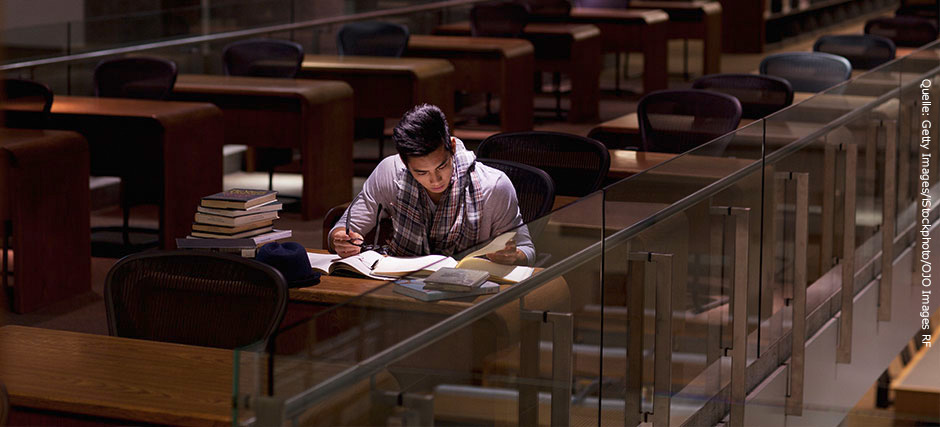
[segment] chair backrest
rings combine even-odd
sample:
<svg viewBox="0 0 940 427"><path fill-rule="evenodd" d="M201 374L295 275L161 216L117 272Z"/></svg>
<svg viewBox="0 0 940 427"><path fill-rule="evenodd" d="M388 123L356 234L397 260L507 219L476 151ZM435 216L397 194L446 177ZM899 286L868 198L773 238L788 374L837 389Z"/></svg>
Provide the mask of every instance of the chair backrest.
<svg viewBox="0 0 940 427"><path fill-rule="evenodd" d="M866 22L864 30L865 34L871 34L885 37L892 40L896 46L917 47L935 41L938 37L938 27L936 21L925 17L909 15L904 16L886 17L872 19Z"/></svg>
<svg viewBox="0 0 940 427"><path fill-rule="evenodd" d="M895 59L896 49L894 42L887 38L881 36L869 34L846 34L842 35L826 35L821 37L814 43L813 51L823 52L841 56L847 58L854 69L868 70Z"/></svg>
<svg viewBox="0 0 940 427"><path fill-rule="evenodd" d="M406 26L387 22L372 21L346 23L337 34L337 47L340 55L376 56L392 57L400 57L407 47L410 33Z"/></svg>
<svg viewBox="0 0 940 427"><path fill-rule="evenodd" d="M234 42L224 46L222 57L225 75L242 76L291 78L295 77L300 68L304 55L303 47L298 43L289 40L269 39L249 39Z"/></svg>
<svg viewBox="0 0 940 427"><path fill-rule="evenodd" d="M736 129L740 121L742 110L740 102L734 97L723 93L694 89L690 90L667 90L650 93L640 100L637 111L643 151L678 153L686 152Z"/></svg>
<svg viewBox="0 0 940 427"><path fill-rule="evenodd" d="M744 74L715 74L701 77L693 82L692 89L710 90L730 95L738 99L741 105L743 118L756 119L762 118L792 104L793 98L793 91L788 82L782 78L766 75Z"/></svg>
<svg viewBox="0 0 940 427"><path fill-rule="evenodd" d="M552 179L544 170L524 164L506 160L481 158L477 160L488 166L499 170L505 173L512 183L516 193L520 212L525 224L550 212L554 204L555 194L555 187Z"/></svg>
<svg viewBox="0 0 940 427"><path fill-rule="evenodd" d="M475 37L504 37L517 38L522 36L525 27L529 20L529 12L526 5L509 1L495 1L475 4L470 11L471 35Z"/></svg>
<svg viewBox="0 0 940 427"><path fill-rule="evenodd" d="M790 83L792 90L800 92L818 92L829 88L849 79L851 75L852 67L849 61L843 57L821 52L786 52L767 56L760 62L760 73L784 78Z"/></svg>
<svg viewBox="0 0 940 427"><path fill-rule="evenodd" d="M329 244L329 234L332 229L345 212L350 203L343 203L333 207L325 214L323 222L323 230L322 245L323 249L334 252ZM380 220L379 229L380 236L378 240L375 239L376 228L374 228L363 237L367 245L377 241L382 244L391 238L394 230L393 229L391 218L384 218Z"/></svg>
<svg viewBox="0 0 940 427"><path fill-rule="evenodd" d="M161 100L166 98L172 90L176 80L178 72L177 66L175 62L165 59L153 57L123 57L103 60L96 65L94 72L94 81L95 95L101 97L132 98Z"/></svg>
<svg viewBox="0 0 940 427"><path fill-rule="evenodd" d="M524 5L528 10L530 18L538 16L541 17L552 17L556 18L561 17L567 17L570 13L573 4L568 0L515 0L515 2Z"/></svg>
<svg viewBox="0 0 940 427"><path fill-rule="evenodd" d="M35 81L19 79L1 79L0 84L0 103L16 103L17 107L40 113L38 116L21 116L15 115L15 119L8 114L4 115L4 126L9 127L44 128L47 123L53 100L53 92L45 85Z"/></svg>
<svg viewBox="0 0 940 427"><path fill-rule="evenodd" d="M233 255L198 251L153 251L135 254L124 258L114 265L106 277L104 292L110 334L116 336L202 346L232 349L256 344L265 345L282 320L287 305L287 285L281 273L269 266L253 260Z"/></svg>
<svg viewBox="0 0 940 427"><path fill-rule="evenodd" d="M535 131L504 133L493 135L485 139L477 148L479 158L514 161L541 169L551 177L555 185L555 194L560 195L581 197L599 189L603 183L610 166L610 157L608 149L601 143L595 140L576 135L555 132Z"/></svg>

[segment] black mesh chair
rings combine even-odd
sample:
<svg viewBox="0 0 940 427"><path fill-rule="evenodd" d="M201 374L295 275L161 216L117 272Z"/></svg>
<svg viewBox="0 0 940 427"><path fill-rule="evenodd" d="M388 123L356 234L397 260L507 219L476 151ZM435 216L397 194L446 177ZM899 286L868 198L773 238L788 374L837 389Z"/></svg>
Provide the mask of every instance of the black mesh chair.
<svg viewBox="0 0 940 427"><path fill-rule="evenodd" d="M92 252L94 256L119 258L128 254L159 245L157 230L130 226L130 207L140 205L162 203L162 185L145 172L139 172L131 168L122 168L119 172L121 180L120 198L123 216L123 223L121 227L92 227ZM165 99L173 89L178 73L177 66L173 61L154 57L127 57L102 60L95 68L93 78L95 96L110 97L161 100ZM115 239L113 233L119 233L121 238Z"/></svg>
<svg viewBox="0 0 940 427"><path fill-rule="evenodd" d="M849 79L851 75L852 67L847 58L822 52L787 52L767 56L760 62L760 73L784 78L790 83L792 90L800 92L819 92L829 88Z"/></svg>
<svg viewBox="0 0 940 427"><path fill-rule="evenodd" d="M496 37L517 38L522 37L525 27L529 20L529 12L526 5L509 1L496 1L475 4L470 11L471 35L475 37Z"/></svg>
<svg viewBox="0 0 940 427"><path fill-rule="evenodd" d="M300 69L304 55L304 49L300 44L289 40L269 39L249 39L231 43L224 47L222 57L225 74L239 76L288 78L294 78ZM268 185L269 190L273 190L273 174L276 167L291 163L294 157L293 149L287 148L266 148L259 147L254 148L256 169L267 171L269 176Z"/></svg>
<svg viewBox="0 0 940 427"><path fill-rule="evenodd" d="M172 90L178 74L177 66L174 61L153 57L125 57L104 60L98 63L94 70L94 85L95 95L99 97L109 97L147 99L161 100L166 98Z"/></svg>
<svg viewBox="0 0 940 427"><path fill-rule="evenodd" d="M400 57L407 47L410 33L406 26L388 22L372 21L346 23L339 31L337 35L337 43L338 51L341 56L349 55L395 57Z"/></svg>
<svg viewBox="0 0 940 427"><path fill-rule="evenodd" d="M601 142L576 135L554 132L530 131L524 132L504 133L493 135L485 139L478 147L478 158L483 159L507 160L539 168L545 172L552 178L555 185L555 194L560 195L581 197L599 189L603 183L610 166L609 150Z"/></svg>
<svg viewBox="0 0 940 427"><path fill-rule="evenodd" d="M788 82L782 78L766 75L744 74L716 74L700 77L691 84L693 89L709 90L730 95L738 99L741 105L743 118L754 119L760 119L792 104L793 98L793 91Z"/></svg>
<svg viewBox="0 0 940 427"><path fill-rule="evenodd" d="M225 75L264 77L293 78L299 70L304 56L303 47L298 43L289 40L267 39L250 39L233 42L224 47L222 56Z"/></svg>
<svg viewBox="0 0 940 427"><path fill-rule="evenodd" d="M400 57L406 49L410 35L409 29L405 26L387 22L371 21L346 23L337 34L337 47L340 55L380 56L389 57ZM365 126L369 134L375 133L378 141L379 159L384 158L385 124L385 118L368 118L357 120L357 126Z"/></svg>
<svg viewBox="0 0 940 427"><path fill-rule="evenodd" d="M740 121L742 111L741 104L735 97L721 93L695 89L691 90L665 90L651 93L641 99L637 111L643 151L674 153L686 152L736 129Z"/></svg>
<svg viewBox="0 0 940 427"><path fill-rule="evenodd" d="M844 35L828 35L820 37L814 44L813 51L834 54L848 59L854 69L868 70L895 59L896 49L894 42L885 37L869 34L848 34Z"/></svg>
<svg viewBox="0 0 940 427"><path fill-rule="evenodd" d="M481 158L479 162L504 172L512 183L515 190L521 214L524 222L527 223L550 212L554 204L555 186L551 177L544 170L517 162L505 160Z"/></svg>
<svg viewBox="0 0 940 427"><path fill-rule="evenodd" d="M935 20L918 16L908 16L885 17L872 19L866 22L864 29L865 34L870 34L885 37L892 40L896 46L915 47L919 47L925 44L935 41L938 37L938 27Z"/></svg>
<svg viewBox="0 0 940 427"><path fill-rule="evenodd" d="M155 251L131 255L121 260L109 271L105 282L104 293L110 335L115 336L201 346L231 349L253 345L264 346L280 324L286 310L288 292L284 277L274 268L250 259L228 254L193 251Z"/></svg>
<svg viewBox="0 0 940 427"><path fill-rule="evenodd" d="M3 126L10 128L20 128L41 129L46 127L48 121L53 100L53 92L45 85L35 81L9 78L0 80L0 103L16 104L18 109L28 110L32 113L40 113L38 114L20 115L15 112L7 112L4 116Z"/></svg>

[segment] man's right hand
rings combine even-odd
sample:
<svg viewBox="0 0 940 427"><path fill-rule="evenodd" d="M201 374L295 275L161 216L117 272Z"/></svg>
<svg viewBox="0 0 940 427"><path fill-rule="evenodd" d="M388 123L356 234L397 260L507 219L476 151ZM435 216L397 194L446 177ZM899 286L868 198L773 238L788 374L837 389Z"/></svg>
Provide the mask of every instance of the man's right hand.
<svg viewBox="0 0 940 427"><path fill-rule="evenodd" d="M335 252L343 258L355 255L360 253L360 246L363 242L363 236L355 232L347 232L345 228L337 228L331 234L330 241Z"/></svg>

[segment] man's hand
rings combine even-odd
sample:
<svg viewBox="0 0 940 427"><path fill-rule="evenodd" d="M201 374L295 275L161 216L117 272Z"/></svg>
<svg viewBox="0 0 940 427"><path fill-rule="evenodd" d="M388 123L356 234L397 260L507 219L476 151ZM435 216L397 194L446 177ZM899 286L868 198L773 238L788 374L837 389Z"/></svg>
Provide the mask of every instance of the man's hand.
<svg viewBox="0 0 940 427"><path fill-rule="evenodd" d="M336 253L343 258L359 254L361 249L359 245L363 244L363 237L359 233L353 232L347 233L346 228L338 228L331 233L329 241L332 243L332 246Z"/></svg>
<svg viewBox="0 0 940 427"><path fill-rule="evenodd" d="M491 253L485 255L488 259L499 264L516 265L523 265L527 264L527 258L521 250L517 249L514 240L509 240L506 244L505 248L499 251Z"/></svg>

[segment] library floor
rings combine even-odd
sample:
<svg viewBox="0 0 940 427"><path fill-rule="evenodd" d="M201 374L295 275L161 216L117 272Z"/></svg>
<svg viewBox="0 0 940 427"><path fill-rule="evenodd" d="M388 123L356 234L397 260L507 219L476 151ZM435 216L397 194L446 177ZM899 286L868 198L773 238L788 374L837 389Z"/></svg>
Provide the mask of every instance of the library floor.
<svg viewBox="0 0 940 427"><path fill-rule="evenodd" d="M100 334L107 334L107 324L102 294L105 275L116 260L107 258L92 258L92 292L55 304L33 313L22 315L10 313L4 300L0 314L0 324L13 324ZM536 130L549 130L584 135L597 123L635 111L640 96L636 92L641 86L642 58L639 54L632 54L628 62L627 79L622 84L625 91L620 97L614 94L614 58L609 54L601 77L603 92L600 108L600 121L592 123L573 124L555 119L553 96L549 93L536 98ZM865 16L822 31L803 35L800 39L770 47L764 54L723 54L721 68L724 73L747 73L756 70L761 59L768 54L786 51L809 51L815 39L824 34L847 33L862 33L863 22L872 16ZM683 74L683 47L680 39L669 42L669 88L687 88L695 78L701 76L701 42L689 40L688 79ZM314 249L322 246L322 218L303 222L298 211L288 208L276 223L277 228L293 230L292 240ZM873 389L859 404L842 425L892 425L892 412L874 408ZM378 147L374 140L356 141L354 150L357 176L354 180L354 192L358 192L374 161L368 159L378 158ZM237 171L225 175L224 188L267 188L267 174ZM300 174L275 173L274 187L282 195L299 195L301 188ZM112 204L92 212L92 226L119 225L121 221L121 210ZM132 211L131 224L135 226L156 227L156 208L140 207ZM457 118L458 123L483 115L483 104L479 103L460 111ZM394 146L387 140L385 154L394 153ZM93 205L100 207L102 200L93 200ZM106 206L110 201L112 194L104 197ZM562 107L567 108L567 100L563 100Z"/></svg>

